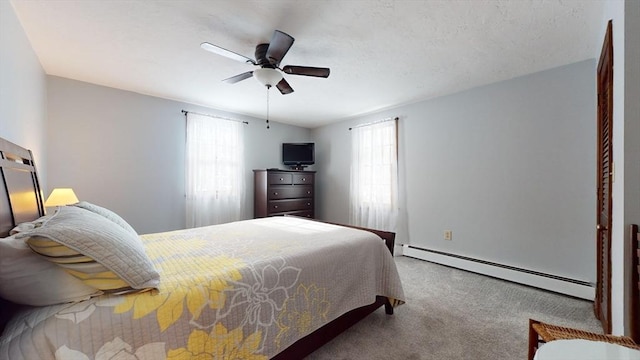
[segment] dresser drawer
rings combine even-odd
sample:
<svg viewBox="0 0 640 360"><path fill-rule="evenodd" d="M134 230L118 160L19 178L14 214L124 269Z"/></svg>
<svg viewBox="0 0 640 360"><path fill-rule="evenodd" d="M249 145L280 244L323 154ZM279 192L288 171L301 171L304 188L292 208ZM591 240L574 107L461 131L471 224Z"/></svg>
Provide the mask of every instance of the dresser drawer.
<svg viewBox="0 0 640 360"><path fill-rule="evenodd" d="M312 210L306 210L302 211L298 211L288 212L287 215L291 215L296 216L310 218L314 218L314 215Z"/></svg>
<svg viewBox="0 0 640 360"><path fill-rule="evenodd" d="M309 210L313 209L313 200L309 199L293 199L289 200L273 200L268 202L268 209L269 213L282 212L286 212L300 210Z"/></svg>
<svg viewBox="0 0 640 360"><path fill-rule="evenodd" d="M268 184L272 185L275 184L292 184L292 174L286 173L269 173L268 176Z"/></svg>
<svg viewBox="0 0 640 360"><path fill-rule="evenodd" d="M293 176L293 184L313 184L313 179L314 179L313 175L307 174L292 174Z"/></svg>
<svg viewBox="0 0 640 360"><path fill-rule="evenodd" d="M313 198L313 186L299 185L301 186L272 186L268 191L268 196L269 200L285 199L296 198Z"/></svg>

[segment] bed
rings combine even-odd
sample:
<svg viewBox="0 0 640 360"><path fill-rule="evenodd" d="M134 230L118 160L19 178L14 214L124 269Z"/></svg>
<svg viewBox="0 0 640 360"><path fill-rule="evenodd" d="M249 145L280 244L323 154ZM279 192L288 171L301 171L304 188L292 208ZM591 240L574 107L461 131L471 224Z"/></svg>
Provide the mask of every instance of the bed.
<svg viewBox="0 0 640 360"><path fill-rule="evenodd" d="M93 359L117 357L143 359L269 359L299 359L309 354L378 308L383 307L389 315L405 298L392 255L394 233L342 226L293 217L264 218L206 227L137 236L117 214L94 204L84 203L59 208L46 216L37 173L31 151L0 138L0 239L30 246L28 254L44 266L54 266L46 275L62 270L60 276L78 286L71 301L40 305L49 295L35 296L31 301L38 305L22 305L0 298L0 359ZM95 277L88 269L89 263L106 268ZM64 285L36 287L41 291L67 289ZM13 300L14 292L5 290L4 297ZM0 274L5 264L13 264L5 259L0 265ZM60 247L73 254L58 253ZM71 291L56 295L70 296Z"/></svg>

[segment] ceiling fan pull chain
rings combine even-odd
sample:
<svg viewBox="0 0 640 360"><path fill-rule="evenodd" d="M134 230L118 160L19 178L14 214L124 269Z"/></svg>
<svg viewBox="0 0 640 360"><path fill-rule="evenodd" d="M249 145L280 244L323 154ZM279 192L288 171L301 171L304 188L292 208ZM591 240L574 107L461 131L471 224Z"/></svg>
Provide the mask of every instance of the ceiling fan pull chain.
<svg viewBox="0 0 640 360"><path fill-rule="evenodd" d="M269 90L271 86L269 85L266 86L267 92L267 108L266 127L268 129L270 128L269 121Z"/></svg>

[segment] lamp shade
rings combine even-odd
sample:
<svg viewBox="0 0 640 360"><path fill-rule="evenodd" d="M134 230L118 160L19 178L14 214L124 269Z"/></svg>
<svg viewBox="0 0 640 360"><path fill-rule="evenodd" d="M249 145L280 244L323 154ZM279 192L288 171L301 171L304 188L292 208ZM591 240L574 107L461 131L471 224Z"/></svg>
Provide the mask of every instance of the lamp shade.
<svg viewBox="0 0 640 360"><path fill-rule="evenodd" d="M282 80L283 76L278 70L271 68L260 68L253 71L253 75L262 85L270 87L278 84Z"/></svg>
<svg viewBox="0 0 640 360"><path fill-rule="evenodd" d="M73 190L70 188L55 188L51 193L43 205L46 207L62 206L72 204L79 202L79 201Z"/></svg>

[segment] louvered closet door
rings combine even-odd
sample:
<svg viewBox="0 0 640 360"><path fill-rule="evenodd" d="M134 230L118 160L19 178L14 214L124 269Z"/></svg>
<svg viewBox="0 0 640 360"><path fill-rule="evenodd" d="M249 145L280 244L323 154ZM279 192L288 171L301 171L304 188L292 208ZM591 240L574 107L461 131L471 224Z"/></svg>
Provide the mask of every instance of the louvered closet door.
<svg viewBox="0 0 640 360"><path fill-rule="evenodd" d="M601 322L605 333L611 333L611 226L612 222L611 218L612 200L611 193L613 177L612 139L613 83L613 53L611 29L612 25L610 20L607 30L599 63L597 76L598 92L598 170L597 179L598 183L597 198L597 271L596 298L594 304L595 313Z"/></svg>

